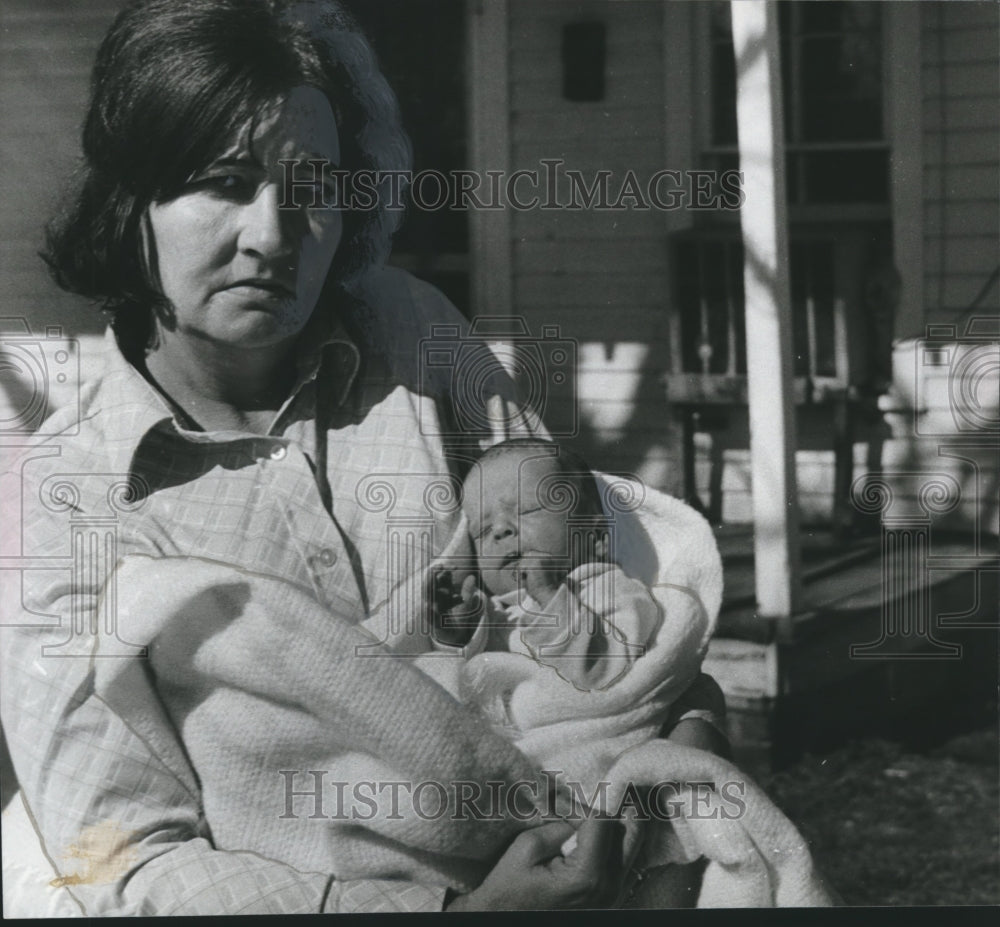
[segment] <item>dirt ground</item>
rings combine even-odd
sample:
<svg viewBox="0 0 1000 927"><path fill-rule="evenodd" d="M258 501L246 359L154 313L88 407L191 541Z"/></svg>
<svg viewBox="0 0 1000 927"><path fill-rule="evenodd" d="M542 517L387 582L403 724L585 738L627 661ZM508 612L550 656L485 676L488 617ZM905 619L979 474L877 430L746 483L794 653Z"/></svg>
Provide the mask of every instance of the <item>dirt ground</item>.
<svg viewBox="0 0 1000 927"><path fill-rule="evenodd" d="M919 752L881 739L858 740L825 755L808 755L788 769L761 777L762 786L809 840L817 864L849 905L959 905L1000 903L1000 802L997 729L991 727L952 738L940 746Z"/></svg>

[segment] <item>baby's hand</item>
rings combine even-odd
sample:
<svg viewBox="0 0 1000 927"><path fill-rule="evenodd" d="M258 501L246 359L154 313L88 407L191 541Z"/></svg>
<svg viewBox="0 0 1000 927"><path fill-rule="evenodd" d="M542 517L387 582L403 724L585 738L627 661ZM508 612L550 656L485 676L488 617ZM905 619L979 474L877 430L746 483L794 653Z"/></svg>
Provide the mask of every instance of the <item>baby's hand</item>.
<svg viewBox="0 0 1000 927"><path fill-rule="evenodd" d="M543 608L550 602L565 579L565 569L559 569L553 563L550 557L529 551L518 562L518 582L521 589L525 591Z"/></svg>
<svg viewBox="0 0 1000 927"><path fill-rule="evenodd" d="M481 620L486 600L479 588L476 576L470 573L465 576L460 587L456 590L452 571L442 570L434 575L433 582L434 587L433 636L439 643L460 647L468 643Z"/></svg>

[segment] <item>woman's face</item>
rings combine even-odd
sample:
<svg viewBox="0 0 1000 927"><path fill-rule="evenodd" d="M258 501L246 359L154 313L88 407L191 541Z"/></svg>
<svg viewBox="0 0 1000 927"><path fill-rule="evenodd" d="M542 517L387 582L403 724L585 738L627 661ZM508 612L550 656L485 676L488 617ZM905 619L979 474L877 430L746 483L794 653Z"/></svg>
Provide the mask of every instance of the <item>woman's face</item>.
<svg viewBox="0 0 1000 927"><path fill-rule="evenodd" d="M304 181L314 176L309 160L322 160L330 169L340 166L339 135L329 101L318 89L299 86L265 113L249 139L241 139L191 179L175 198L151 205L148 214L150 265L158 276L161 291L171 304L178 334L252 349L286 344L301 331L315 307L343 231L341 211L321 205L334 200L329 179L322 189L311 189ZM296 161L287 174L280 160Z"/></svg>

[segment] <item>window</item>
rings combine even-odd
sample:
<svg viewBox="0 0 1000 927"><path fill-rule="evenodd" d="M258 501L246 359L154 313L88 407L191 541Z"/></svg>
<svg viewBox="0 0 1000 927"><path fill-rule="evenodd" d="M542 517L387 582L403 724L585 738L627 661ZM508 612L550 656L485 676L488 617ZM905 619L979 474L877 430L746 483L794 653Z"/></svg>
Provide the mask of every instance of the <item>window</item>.
<svg viewBox="0 0 1000 927"><path fill-rule="evenodd" d="M464 62L465 25L463 0L346 0L373 43L382 70L398 98L404 126L411 139L414 155L414 172L437 171L445 174L466 167L465 71ZM403 225L395 236L391 264L405 268L438 287L464 314L469 314L468 229L467 212L446 207L434 210L409 206ZM432 177L424 191L425 200L435 200L441 191Z"/></svg>
<svg viewBox="0 0 1000 927"><path fill-rule="evenodd" d="M790 207L808 204L888 204L889 195L888 146L884 132L882 29L883 10L880 3L863 0L826 0L820 3L783 0L778 4L784 108L788 199ZM711 100L704 159L710 167L723 170L737 166L736 75L728 2L713 2L709 16L709 76Z"/></svg>

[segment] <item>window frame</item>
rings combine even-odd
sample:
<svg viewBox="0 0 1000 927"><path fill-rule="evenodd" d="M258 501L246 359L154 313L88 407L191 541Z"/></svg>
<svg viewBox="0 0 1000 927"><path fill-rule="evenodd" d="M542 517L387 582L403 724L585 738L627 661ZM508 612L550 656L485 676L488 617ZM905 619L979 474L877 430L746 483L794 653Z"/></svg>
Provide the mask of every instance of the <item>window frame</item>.
<svg viewBox="0 0 1000 927"><path fill-rule="evenodd" d="M893 174L893 145L897 121L894 117L891 95L894 89L892 28L895 3L885 3L882 9L880 58L882 99L881 112L881 140L833 142L785 142L786 158L799 158L812 151L886 151L886 200L833 203L819 203L789 196L788 211L789 223L839 221L857 222L889 220L892 216L896 189ZM714 94L711 64L712 41L711 30L712 2L693 4L695 45L702 53L692 56L693 76L692 111L696 113L693 158L699 166L707 166L706 160L739 155L739 144L725 145L715 144L712 139ZM711 221L738 221L738 216L712 216Z"/></svg>

